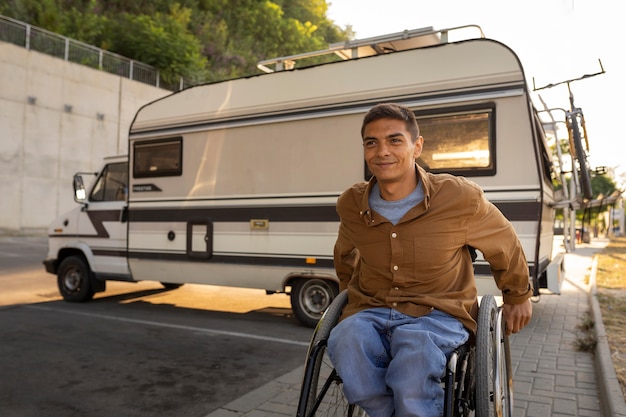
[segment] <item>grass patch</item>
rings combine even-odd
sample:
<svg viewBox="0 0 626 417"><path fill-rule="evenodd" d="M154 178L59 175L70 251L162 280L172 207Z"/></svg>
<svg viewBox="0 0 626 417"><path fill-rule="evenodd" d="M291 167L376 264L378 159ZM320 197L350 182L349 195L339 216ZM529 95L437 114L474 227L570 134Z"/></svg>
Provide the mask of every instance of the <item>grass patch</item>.
<svg viewBox="0 0 626 417"><path fill-rule="evenodd" d="M595 323L591 316L589 312L586 312L581 321L577 326L579 332L575 341L574 342L575 348L580 351L594 353L597 344L597 340L594 333L594 327Z"/></svg>
<svg viewBox="0 0 626 417"><path fill-rule="evenodd" d="M610 350L615 370L625 398L626 400L626 237L611 238L610 244L598 254L597 274L596 276L597 296Z"/></svg>

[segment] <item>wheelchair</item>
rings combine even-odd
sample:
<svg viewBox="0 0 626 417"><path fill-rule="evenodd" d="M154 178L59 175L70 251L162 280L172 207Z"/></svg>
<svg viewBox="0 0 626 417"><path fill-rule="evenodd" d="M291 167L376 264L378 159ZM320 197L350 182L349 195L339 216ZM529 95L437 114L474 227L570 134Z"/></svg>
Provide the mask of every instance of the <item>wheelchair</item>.
<svg viewBox="0 0 626 417"><path fill-rule="evenodd" d="M509 344L501 309L497 305L493 295L484 295L481 300L479 310L476 335L474 339L456 349L448 358L445 374L441 382L444 389L444 417L509 417L513 416L512 379ZM296 417L331 416L343 416L366 417L366 413L356 405L348 403L344 396L341 377L332 366L326 352L326 345L331 330L337 323L344 307L347 303L347 291L343 290L333 301L321 318L313 334L308 351Z"/></svg>

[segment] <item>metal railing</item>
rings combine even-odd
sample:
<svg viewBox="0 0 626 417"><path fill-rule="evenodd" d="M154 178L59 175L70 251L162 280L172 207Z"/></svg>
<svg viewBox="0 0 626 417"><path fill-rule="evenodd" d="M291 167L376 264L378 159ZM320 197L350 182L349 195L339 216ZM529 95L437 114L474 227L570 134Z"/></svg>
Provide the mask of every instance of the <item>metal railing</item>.
<svg viewBox="0 0 626 417"><path fill-rule="evenodd" d="M180 90L192 84L180 77L177 83L167 83L161 79L159 71L154 67L90 45L5 16L0 15L0 41L11 43L25 48L76 63L105 71L109 73L140 82L173 91Z"/></svg>
<svg viewBox="0 0 626 417"><path fill-rule="evenodd" d="M461 39L467 39L471 38L463 35L463 31L470 30L479 34L480 38L485 38L482 27L472 24L438 30L431 27L427 27L410 30L362 39L353 39L331 44L326 49L269 59L258 62L257 69L267 73L294 69L297 61L303 59L334 54L345 60L391 52L446 43L450 42L450 34L454 32ZM274 64L274 68L267 66Z"/></svg>

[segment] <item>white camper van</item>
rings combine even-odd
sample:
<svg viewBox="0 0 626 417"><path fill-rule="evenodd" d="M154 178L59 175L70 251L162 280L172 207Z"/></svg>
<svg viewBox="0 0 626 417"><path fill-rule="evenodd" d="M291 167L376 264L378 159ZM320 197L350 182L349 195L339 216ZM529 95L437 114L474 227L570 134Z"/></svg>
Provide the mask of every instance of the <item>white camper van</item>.
<svg viewBox="0 0 626 417"><path fill-rule="evenodd" d="M85 188L81 174L74 177L79 206L55 220L49 228L49 251L45 263L47 271L58 275L59 290L67 301L85 301L104 289L106 280L159 281L170 287L193 283L266 289L268 293L290 293L294 314L303 324L313 326L337 293L339 284L333 270L332 253L339 222L334 203L341 192L354 183L368 179L359 132L363 115L374 103L399 102L415 110L425 143L419 163L428 170L463 175L478 183L516 228L528 258L533 286L559 293L562 257L552 257L554 208L559 202L552 183L558 181L557 164L529 95L523 69L515 53L505 45L482 36L448 43L449 30L440 31L427 28L333 45L329 49L259 63L266 74L192 87L152 102L139 109L130 128L128 156L107 158L94 183ZM475 265L480 292L496 292L487 264L479 257ZM298 69L301 59L326 53L340 56L339 61Z"/></svg>

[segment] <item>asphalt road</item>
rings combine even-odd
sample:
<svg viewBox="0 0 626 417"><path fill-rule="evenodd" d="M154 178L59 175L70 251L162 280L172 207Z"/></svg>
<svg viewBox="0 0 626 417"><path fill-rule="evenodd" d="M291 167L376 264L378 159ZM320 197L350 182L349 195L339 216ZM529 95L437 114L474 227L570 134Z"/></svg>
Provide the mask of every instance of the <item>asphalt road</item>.
<svg viewBox="0 0 626 417"><path fill-rule="evenodd" d="M311 330L298 324L292 315L287 295L266 296L264 291L208 286L186 285L176 290L164 290L159 283L108 283L106 292L97 294L89 303L65 303L58 294L55 277L45 272L41 263L45 256L46 242L44 238L0 237L0 417L89 416L204 416L223 405L303 364Z"/></svg>

